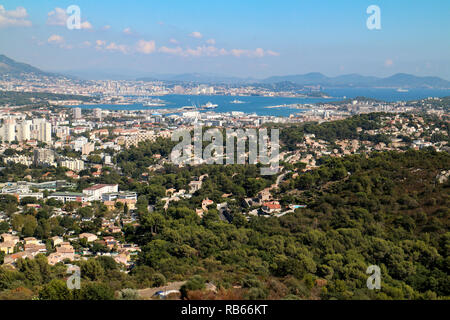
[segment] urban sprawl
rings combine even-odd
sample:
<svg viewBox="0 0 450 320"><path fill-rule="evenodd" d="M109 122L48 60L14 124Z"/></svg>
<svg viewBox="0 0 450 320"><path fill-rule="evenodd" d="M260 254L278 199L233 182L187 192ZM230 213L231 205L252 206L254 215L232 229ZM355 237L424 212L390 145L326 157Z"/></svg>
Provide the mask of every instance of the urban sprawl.
<svg viewBox="0 0 450 320"><path fill-rule="evenodd" d="M448 151L448 125L449 118L448 109L440 107L444 98L428 98L416 101L385 102L362 98L300 106L307 111L293 112L289 117L265 116L235 111L226 113L185 108L176 110L162 109L125 110L83 109L75 106L87 103L76 98L55 100L49 98L46 105L30 106L11 103L0 105L0 151L2 164L0 190L4 205L0 214L1 237L0 250L4 255L3 264L14 266L19 259L33 259L40 254L46 255L50 265L64 263L69 265L75 261L97 256L110 256L127 272L132 268L141 250L140 246L124 236L128 227L138 227L141 223L139 208L151 212L157 210L166 211L177 202L186 201L196 196L211 176L206 174L193 177L182 185L176 183L160 185L155 197L142 197L141 191L149 186L149 181L170 163L169 154L155 151L144 171L128 176L130 171L124 153L141 148L141 144L170 140L173 133L180 129L193 130L196 125L226 129L241 129L280 128L282 144L284 129L307 123L322 124L335 123L363 115L377 115L378 127L356 127L357 137L342 139L326 139L313 133L305 133L302 138L289 146L283 145L280 154L282 169L271 185L259 190L254 197L245 196L236 208L232 194L223 194L220 201L204 198L194 212L201 218L212 208L218 211L223 221L230 221L230 212L240 211L248 220L252 216L280 217L301 208L307 207L305 203L283 203L273 192L286 178L293 179L300 174L317 168L322 157L340 158L348 155L367 154L373 151L404 151L411 148L418 150L432 147L437 151ZM96 81L76 83L63 79L44 86L40 80L31 79L12 81L7 79L0 83L0 88L9 92L40 92L85 96L97 103L120 104L141 101L149 96L163 96L169 94L210 94L240 96L255 94L263 96L299 96L298 92L277 92L244 86L182 85L167 85L163 82ZM113 181L113 174L130 180L129 185ZM38 224L39 216L44 214L47 225ZM442 171L440 179L445 180L450 174ZM272 106L280 108L290 106Z"/></svg>

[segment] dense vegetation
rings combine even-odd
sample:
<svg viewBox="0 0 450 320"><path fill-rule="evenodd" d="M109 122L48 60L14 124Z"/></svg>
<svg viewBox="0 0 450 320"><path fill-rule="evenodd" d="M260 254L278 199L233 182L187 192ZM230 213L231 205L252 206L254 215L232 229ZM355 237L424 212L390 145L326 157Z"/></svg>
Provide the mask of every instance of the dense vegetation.
<svg viewBox="0 0 450 320"><path fill-rule="evenodd" d="M361 128L365 130L372 130L381 128L381 119L387 115L384 113L371 113L358 115L340 121L326 122L321 124L308 122L283 128L280 133L280 139L285 149L292 151L296 149L296 145L303 140L304 134L314 134L316 138L329 142L333 142L338 139L355 139L362 138L360 133L358 133L357 128Z"/></svg>
<svg viewBox="0 0 450 320"><path fill-rule="evenodd" d="M49 105L47 101L50 100L79 100L84 102L88 102L93 101L93 98L85 96L76 95L56 94L50 93L28 92L2 91L0 91L0 105L12 105L16 106L35 105Z"/></svg>
<svg viewBox="0 0 450 320"><path fill-rule="evenodd" d="M193 209L207 195L219 197L228 183L234 197L239 198L238 186L242 186L247 193L246 180L254 182L252 170L234 166L226 167L222 177L215 166L204 166L196 168L195 176L208 172L212 178L205 180L205 189L194 195L193 200L173 203L166 212L157 205L154 212L147 212L147 204L152 202L155 190L144 189L138 203L141 223L139 227L125 227L125 239L140 244L142 249L135 268L128 274L122 273L110 259L102 258L78 263L82 270L82 291L69 293L63 285L64 266L47 267L44 258L19 263L17 270L0 267L0 289L6 297L17 296L29 298L37 294L43 299L111 298L115 291L127 288L143 288L171 281L189 280L182 290L183 295L188 298L229 299L300 299L304 298L339 299L425 299L446 298L450 297L449 268L450 235L449 230L449 181L439 184L436 178L444 170L450 169L450 157L448 153L438 153L432 150L419 151L375 153L369 156L357 155L339 159L333 158L323 159L319 169L296 176L290 174L277 192L283 199L282 203L307 203L308 207L279 218L253 217L248 220L236 211L231 223L221 220L217 210L211 209L201 220ZM379 265L382 271L382 289L373 291L368 290L366 268L371 265ZM154 182L160 178L160 185L182 186L183 173L164 172L150 178ZM213 282L218 288L216 295L204 290L206 282ZM234 173L247 177L241 184ZM264 181L252 193L272 182Z"/></svg>
<svg viewBox="0 0 450 320"><path fill-rule="evenodd" d="M342 120L322 123L310 122L282 127L280 134L280 139L285 150L293 151L297 149L297 144L302 141L306 134L314 134L317 139L320 139L332 144L337 140L355 139L361 141L370 141L376 144L382 142L388 145L393 138L402 138L406 142L411 142L411 139L403 136L397 137L384 134L377 134L371 135L367 133L367 130L376 130L386 126L386 119L390 119L391 115L386 113L371 113L369 114L361 114ZM436 116L425 114L419 115L429 127L419 138L431 137L431 142L449 141L449 135L445 135L441 133L433 133L432 130L437 127L443 131L450 132L450 123L444 119L440 119ZM409 120L408 126L417 128L417 124L415 124L412 115L403 114L402 117ZM363 129L360 131L356 130L359 128Z"/></svg>

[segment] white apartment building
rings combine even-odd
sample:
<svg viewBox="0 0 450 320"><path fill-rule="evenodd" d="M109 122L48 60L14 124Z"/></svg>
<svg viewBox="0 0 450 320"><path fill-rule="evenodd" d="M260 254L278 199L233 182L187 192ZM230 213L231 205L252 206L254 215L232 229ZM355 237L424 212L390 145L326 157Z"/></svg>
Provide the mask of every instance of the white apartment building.
<svg viewBox="0 0 450 320"><path fill-rule="evenodd" d="M1 135L2 141L6 142L10 142L15 141L16 137L15 132L15 127L16 125L15 118L11 117L7 117L4 121L3 125L1 129Z"/></svg>
<svg viewBox="0 0 450 320"><path fill-rule="evenodd" d="M81 119L82 115L82 113L81 108L74 108L73 111L73 117L76 119Z"/></svg>
<svg viewBox="0 0 450 320"><path fill-rule="evenodd" d="M97 184L99 185L95 185L83 190L83 193L89 201L101 201L102 199L103 194L112 193L117 193L118 191L118 185Z"/></svg>
<svg viewBox="0 0 450 320"><path fill-rule="evenodd" d="M31 166L33 163L33 159L30 157L29 157L22 155L19 155L15 156L4 158L4 161L7 163L13 163L20 164L28 166Z"/></svg>
<svg viewBox="0 0 450 320"><path fill-rule="evenodd" d="M155 138L154 132L152 131L141 131L136 134L125 138L125 148L128 148L132 146L138 146L139 142L142 142L148 140L154 140Z"/></svg>
<svg viewBox="0 0 450 320"><path fill-rule="evenodd" d="M82 155L88 155L94 151L95 149L95 144L93 143L87 143L83 145L81 151L82 151Z"/></svg>
<svg viewBox="0 0 450 320"><path fill-rule="evenodd" d="M34 152L34 162L36 165L53 166L55 165L55 155L53 151L48 149L35 149Z"/></svg>
<svg viewBox="0 0 450 320"><path fill-rule="evenodd" d="M72 171L78 172L84 170L85 166L85 162L79 159L64 159L59 162L61 167L65 167Z"/></svg>
<svg viewBox="0 0 450 320"><path fill-rule="evenodd" d="M59 126L59 125L54 128L54 131L57 137L61 139L66 139L66 137L70 135L70 128L67 126Z"/></svg>
<svg viewBox="0 0 450 320"><path fill-rule="evenodd" d="M52 133L52 126L50 122L49 122L45 119L33 119L31 126L31 138L35 139L42 142L48 143L50 144L52 140L51 131Z"/></svg>
<svg viewBox="0 0 450 320"><path fill-rule="evenodd" d="M20 141L27 141L31 139L31 129L32 121L30 120L24 120L16 126L17 130L17 140Z"/></svg>
<svg viewBox="0 0 450 320"><path fill-rule="evenodd" d="M80 137L70 143L72 148L76 151L78 152L82 151L83 146L88 143L88 139L87 138L82 136L83 137Z"/></svg>
<svg viewBox="0 0 450 320"><path fill-rule="evenodd" d="M99 108L97 108L93 110L93 114L95 118L99 119L101 122L102 114L102 110Z"/></svg>
<svg viewBox="0 0 450 320"><path fill-rule="evenodd" d="M51 130L52 126L51 123L47 122L44 122L40 124L39 132L39 136L38 140L42 142L49 143L51 143L52 139Z"/></svg>

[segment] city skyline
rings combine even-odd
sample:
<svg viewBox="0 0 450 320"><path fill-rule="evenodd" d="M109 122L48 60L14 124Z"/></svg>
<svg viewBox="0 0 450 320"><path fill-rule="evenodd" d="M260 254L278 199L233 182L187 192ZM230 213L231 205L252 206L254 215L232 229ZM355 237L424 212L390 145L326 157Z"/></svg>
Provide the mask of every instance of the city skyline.
<svg viewBox="0 0 450 320"><path fill-rule="evenodd" d="M117 2L57 1L24 1L4 1L0 3L0 53L48 71L70 73L117 74L134 77L157 74L205 73L241 77L263 78L271 76L320 72L329 76L354 73L384 77L399 73L409 73L421 76L437 76L450 80L450 45L446 38L450 23L446 17L450 3L443 1L428 3L411 3L407 1L361 1L356 4L351 1L322 1L318 4L310 1L289 1L265 3L229 1L225 4L198 1L187 3L179 1L154 1L147 3L128 1L126 6ZM81 8L81 30L70 30L66 28L67 7L75 4ZM371 5L379 5L381 12L381 30L369 30L365 24L369 16L365 10Z"/></svg>

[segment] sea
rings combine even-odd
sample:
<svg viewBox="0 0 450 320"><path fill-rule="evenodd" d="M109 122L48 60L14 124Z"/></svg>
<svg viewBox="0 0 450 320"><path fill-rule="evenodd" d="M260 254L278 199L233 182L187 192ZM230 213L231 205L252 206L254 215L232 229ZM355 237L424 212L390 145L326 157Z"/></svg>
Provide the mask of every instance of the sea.
<svg viewBox="0 0 450 320"><path fill-rule="evenodd" d="M212 111L219 113L224 113L234 111L240 111L249 114L254 113L261 116L276 116L287 117L292 114L296 114L310 109L310 105L314 103L340 101L346 99L363 96L389 102L418 100L430 97L441 97L450 96L450 89L414 89L407 92L399 92L395 89L368 89L366 88L336 89L329 88L324 90L332 98L295 98L273 97L249 96L186 95L169 95L153 97L163 100L167 106L144 106L141 104L119 105L108 105L104 104L94 105L67 106L72 108L77 107L84 109L91 109L98 108L108 110L154 110L156 114L160 109L178 109L185 106L190 106L194 105L199 106L210 102L219 106L215 109L205 110L201 112ZM292 104L300 104L305 105L305 108L269 108L267 107ZM240 104L231 103L235 100L244 102Z"/></svg>

